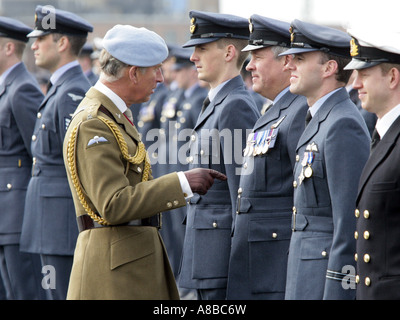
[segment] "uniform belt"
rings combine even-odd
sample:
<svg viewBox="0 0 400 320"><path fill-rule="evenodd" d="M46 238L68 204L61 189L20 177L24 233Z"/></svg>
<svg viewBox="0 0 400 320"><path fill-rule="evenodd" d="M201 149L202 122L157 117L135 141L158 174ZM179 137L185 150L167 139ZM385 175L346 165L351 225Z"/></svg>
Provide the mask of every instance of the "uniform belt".
<svg viewBox="0 0 400 320"><path fill-rule="evenodd" d="M309 231L322 232L333 233L333 221L332 217L314 216L307 215L307 216L293 212L292 225L292 231Z"/></svg>
<svg viewBox="0 0 400 320"><path fill-rule="evenodd" d="M32 159L26 156L0 156L0 167L31 167L32 165Z"/></svg>
<svg viewBox="0 0 400 320"><path fill-rule="evenodd" d="M35 163L32 168L32 176L38 176L40 175L52 177L66 177L66 170L65 166L61 166L57 165L53 166L47 165L42 165Z"/></svg>
<svg viewBox="0 0 400 320"><path fill-rule="evenodd" d="M95 228L111 227L124 226L149 226L154 227L161 228L161 214L158 214L149 218L133 220L123 224L115 225L103 225L99 224L92 219L89 215L85 214L84 215L78 216L77 219L78 228L79 232Z"/></svg>

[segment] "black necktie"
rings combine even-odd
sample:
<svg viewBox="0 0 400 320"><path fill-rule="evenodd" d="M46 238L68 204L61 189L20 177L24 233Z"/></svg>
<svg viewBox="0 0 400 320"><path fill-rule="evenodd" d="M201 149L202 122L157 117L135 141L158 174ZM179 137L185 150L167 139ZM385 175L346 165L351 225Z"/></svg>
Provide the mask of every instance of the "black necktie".
<svg viewBox="0 0 400 320"><path fill-rule="evenodd" d="M306 115L305 122L305 127L306 127L312 118L310 110L308 110Z"/></svg>
<svg viewBox="0 0 400 320"><path fill-rule="evenodd" d="M202 107L201 114L204 112L208 105L209 105L210 101L209 97L207 96L203 103Z"/></svg>
<svg viewBox="0 0 400 320"><path fill-rule="evenodd" d="M375 128L372 135L371 140L371 153L374 150L380 140L380 137L376 129L377 128Z"/></svg>
<svg viewBox="0 0 400 320"><path fill-rule="evenodd" d="M47 92L49 92L49 91L52 86L52 84L50 80L49 80L47 84Z"/></svg>

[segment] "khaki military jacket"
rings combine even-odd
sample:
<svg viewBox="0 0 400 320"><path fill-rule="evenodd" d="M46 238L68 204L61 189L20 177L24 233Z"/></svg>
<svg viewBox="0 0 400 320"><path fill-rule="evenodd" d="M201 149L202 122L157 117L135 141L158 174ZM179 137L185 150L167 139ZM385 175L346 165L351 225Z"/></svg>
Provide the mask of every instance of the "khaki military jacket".
<svg viewBox="0 0 400 320"><path fill-rule="evenodd" d="M80 232L77 242L67 299L178 299L179 297L164 245L155 226L132 226L126 224L133 220L148 218L161 212L186 205L177 173L172 173L156 179L152 179L147 156L136 129L110 100L95 88L91 88L77 109L68 129L64 143L64 159L76 210L77 216L88 215L102 227L94 228ZM101 105L109 111L102 112Z"/></svg>

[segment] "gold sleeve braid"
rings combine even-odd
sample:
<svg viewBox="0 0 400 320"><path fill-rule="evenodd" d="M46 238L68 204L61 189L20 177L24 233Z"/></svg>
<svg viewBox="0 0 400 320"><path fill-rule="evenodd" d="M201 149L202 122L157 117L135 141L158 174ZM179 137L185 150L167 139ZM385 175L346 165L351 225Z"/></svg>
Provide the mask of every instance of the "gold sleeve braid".
<svg viewBox="0 0 400 320"><path fill-rule="evenodd" d="M67 160L72 182L82 205L87 213L93 220L102 225L110 225L106 220L95 213L86 201L79 179L76 168L76 154L75 154L78 129L80 125L80 122L71 132L67 147ZM141 164L144 160L144 168L142 177L142 181L147 181L150 173L150 163L148 155L143 142L139 142L137 150L134 156L129 155L127 144L118 126L114 122L100 116L97 118L107 125L115 137L124 159L133 164Z"/></svg>

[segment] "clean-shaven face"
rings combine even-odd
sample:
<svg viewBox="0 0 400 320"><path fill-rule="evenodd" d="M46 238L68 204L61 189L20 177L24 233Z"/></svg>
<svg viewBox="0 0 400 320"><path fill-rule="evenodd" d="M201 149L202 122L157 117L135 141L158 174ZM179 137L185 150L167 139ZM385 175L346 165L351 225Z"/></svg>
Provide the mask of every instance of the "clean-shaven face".
<svg viewBox="0 0 400 320"><path fill-rule="evenodd" d="M290 83L290 91L293 93L305 96L305 97L309 98L314 96L321 84L322 78L323 66L324 66L321 62L321 53L317 51L313 51L315 52L310 52L295 54L291 60L286 66L291 72Z"/></svg>
<svg viewBox="0 0 400 320"><path fill-rule="evenodd" d="M195 65L197 69L198 73L198 78L209 83L212 87L214 83L218 85L219 77L222 73L222 69L224 68L225 54L225 48L220 48L217 43L217 40L209 43L204 44L196 45L193 53L190 59Z"/></svg>
<svg viewBox="0 0 400 320"><path fill-rule="evenodd" d="M354 89L358 90L359 98L362 104L362 108L370 112L375 113L379 116L385 114L386 112L385 108L389 107L386 102L388 97L390 96L388 85L390 81L390 75L388 74L385 75L382 71L381 67L378 65L360 70L356 70L355 75L356 75L353 84Z"/></svg>

